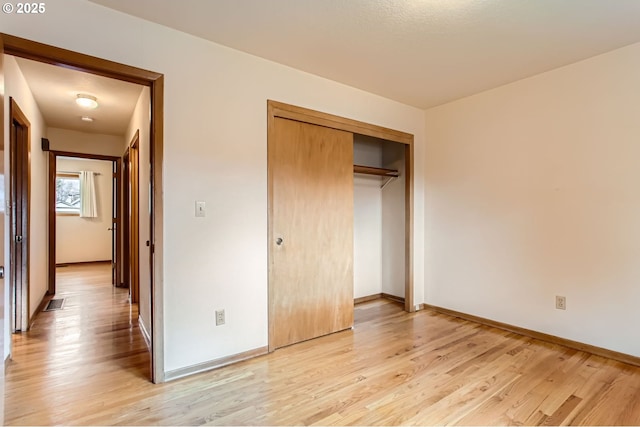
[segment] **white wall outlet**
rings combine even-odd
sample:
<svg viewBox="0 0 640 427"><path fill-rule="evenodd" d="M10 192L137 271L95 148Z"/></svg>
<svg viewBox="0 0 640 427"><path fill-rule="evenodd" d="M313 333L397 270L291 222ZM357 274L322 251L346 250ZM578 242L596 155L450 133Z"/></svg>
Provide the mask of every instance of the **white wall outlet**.
<svg viewBox="0 0 640 427"><path fill-rule="evenodd" d="M224 325L225 323L225 310L223 309L219 310L216 310L215 312L216 326Z"/></svg>
<svg viewBox="0 0 640 427"><path fill-rule="evenodd" d="M556 309L565 310L566 310L566 297L562 296L556 296Z"/></svg>
<svg viewBox="0 0 640 427"><path fill-rule="evenodd" d="M196 201L195 204L195 216L198 217L205 217L206 215L206 203L203 201Z"/></svg>

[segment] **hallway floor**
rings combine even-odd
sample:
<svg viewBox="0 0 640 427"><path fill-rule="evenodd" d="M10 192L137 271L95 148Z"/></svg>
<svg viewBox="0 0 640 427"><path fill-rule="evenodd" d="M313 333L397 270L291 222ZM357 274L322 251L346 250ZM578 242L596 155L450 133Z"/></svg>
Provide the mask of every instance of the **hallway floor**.
<svg viewBox="0 0 640 427"><path fill-rule="evenodd" d="M5 384L5 423L43 425L61 423L66 424L78 417L78 407L85 407L88 414L93 413L89 401L101 402L108 395L107 391L116 393L126 390L131 383L148 383L150 359L144 339L138 329L137 306L128 304L128 290L111 286L111 263L92 263L57 267L57 292L54 298L65 298L63 309L49 312L39 312L29 332L12 335L13 359L7 365ZM64 413L74 416L65 419Z"/></svg>

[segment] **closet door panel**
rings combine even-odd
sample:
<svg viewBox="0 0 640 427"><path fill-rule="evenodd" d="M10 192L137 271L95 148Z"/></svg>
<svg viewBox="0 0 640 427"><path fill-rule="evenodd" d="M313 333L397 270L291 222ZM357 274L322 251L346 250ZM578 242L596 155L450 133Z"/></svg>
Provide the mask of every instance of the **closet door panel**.
<svg viewBox="0 0 640 427"><path fill-rule="evenodd" d="M269 172L272 186L270 249L270 350L349 328L353 325L353 134L347 132L275 117L273 135L269 142Z"/></svg>

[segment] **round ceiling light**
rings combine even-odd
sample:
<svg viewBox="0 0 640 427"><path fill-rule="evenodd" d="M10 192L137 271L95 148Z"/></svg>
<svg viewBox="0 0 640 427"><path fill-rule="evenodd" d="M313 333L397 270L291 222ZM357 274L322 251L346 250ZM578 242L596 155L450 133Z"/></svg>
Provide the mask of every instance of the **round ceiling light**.
<svg viewBox="0 0 640 427"><path fill-rule="evenodd" d="M97 99L95 96L84 94L78 94L76 99L76 103L80 106L84 108L94 109L98 106Z"/></svg>

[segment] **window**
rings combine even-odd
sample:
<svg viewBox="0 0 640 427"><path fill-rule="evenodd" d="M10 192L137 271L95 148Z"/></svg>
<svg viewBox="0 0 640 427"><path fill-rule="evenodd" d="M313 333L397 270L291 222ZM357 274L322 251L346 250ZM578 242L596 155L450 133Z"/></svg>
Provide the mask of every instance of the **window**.
<svg viewBox="0 0 640 427"><path fill-rule="evenodd" d="M79 174L63 173L58 173L56 176L56 213L63 215L80 215L80 183Z"/></svg>

